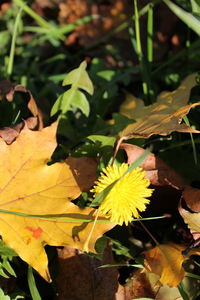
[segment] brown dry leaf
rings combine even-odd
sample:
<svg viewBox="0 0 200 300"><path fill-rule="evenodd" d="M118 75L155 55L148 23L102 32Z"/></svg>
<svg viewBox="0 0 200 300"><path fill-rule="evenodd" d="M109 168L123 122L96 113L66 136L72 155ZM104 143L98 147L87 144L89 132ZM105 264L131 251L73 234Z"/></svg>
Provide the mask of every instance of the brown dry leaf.
<svg viewBox="0 0 200 300"><path fill-rule="evenodd" d="M159 277L160 276L153 273L149 273L143 269L142 270L138 270L134 272L133 276L126 281L126 285L125 286L119 285L117 296L116 300L127 300L140 299L144 299L169 300L180 300L184 299L181 296L177 287L170 287L167 285L162 285L158 284Z"/></svg>
<svg viewBox="0 0 200 300"><path fill-rule="evenodd" d="M143 162L140 166L141 167L146 171L146 177L148 177L153 185L160 186L170 185L171 186L177 189L183 189L183 187L187 184L185 180L172 168L163 161L158 157L152 153L150 153ZM139 158L145 151L144 149L138 146L124 143L122 143L119 148L125 150L128 159L126 163L131 164Z"/></svg>
<svg viewBox="0 0 200 300"><path fill-rule="evenodd" d="M0 82L0 100L5 96L8 102L9 100L9 102L13 101L13 99L15 92L21 92L27 94L28 98L29 98L27 106L28 108L35 118L37 118L38 122L38 128L39 130L43 128L43 125L42 116L38 108L35 100L32 95L30 91L25 88L21 85L18 85L14 86L10 81L6 80L5 80Z"/></svg>
<svg viewBox="0 0 200 300"><path fill-rule="evenodd" d="M195 255L193 254L200 255L199 249L195 249L191 250L187 256L183 256L182 252L186 247L182 245L179 245L172 243L167 244L159 245L149 250L144 252L145 256L144 264L147 272L155 273L155 274L159 275L159 283L162 285L166 284L171 287L177 287L181 280L184 278L185 274L184 268L182 266L183 262L188 259L190 255Z"/></svg>
<svg viewBox="0 0 200 300"><path fill-rule="evenodd" d="M153 273L154 273L160 276L159 281L162 284L166 284L172 287L176 287L183 278L185 274L185 272L182 266L182 262L183 263L185 259L182 254L182 251L186 248L184 247L179 245L173 244L168 244L164 245L159 245L150 250L144 252L145 256L144 264L147 271Z"/></svg>
<svg viewBox="0 0 200 300"><path fill-rule="evenodd" d="M172 92L164 92L159 95L157 99L156 103L145 107L142 100L131 95L128 95L124 103L121 105L120 112L126 116L136 121L136 122L127 126L124 130L119 133L120 139L140 138L138 137L149 138L152 134L167 135L174 131L181 132L187 132L200 133L200 131L192 129L185 124L181 124L182 118L187 115L191 108L200 105L200 102L195 103L187 105L189 98L191 89L196 85L196 79L197 74L192 74L185 78L185 79L177 89Z"/></svg>
<svg viewBox="0 0 200 300"><path fill-rule="evenodd" d="M125 294L125 298L126 300L130 300L140 298L147 297L153 299L156 297L156 293L153 289L145 273L141 273L141 270L137 270L139 271L136 271L132 277L133 278L128 279L124 288Z"/></svg>
<svg viewBox="0 0 200 300"><path fill-rule="evenodd" d="M182 196L185 201L187 205L192 211L196 212L200 212L200 189L194 188L190 186L187 185L184 190Z"/></svg>
<svg viewBox="0 0 200 300"><path fill-rule="evenodd" d="M0 130L0 136L8 145L12 144L12 143L17 137L24 126L26 124L27 127L32 130L36 130L38 127L38 119L35 117L31 117L26 120L27 121L20 122L20 123L10 127L6 127Z"/></svg>
<svg viewBox="0 0 200 300"><path fill-rule="evenodd" d="M124 289L124 298L121 299L124 300L141 299L145 299L168 300L181 300L182 298L177 287L170 287L167 285L162 285L158 284L159 276L153 273L149 273L143 269L142 271L140 270L136 271L130 279L129 279L124 287L120 287Z"/></svg>
<svg viewBox="0 0 200 300"><path fill-rule="evenodd" d="M182 196L185 201L187 206L190 210L190 211L182 207L182 201L180 201L179 206L179 212L182 217L184 221L188 226L193 237L196 242L197 239L197 245L199 245L200 243L200 190L189 186L186 186L183 192Z"/></svg>
<svg viewBox="0 0 200 300"><path fill-rule="evenodd" d="M104 252L103 259L99 260L93 257L81 253L76 250L69 247L65 247L64 249L58 250L58 265L59 271L57 279L56 277L57 285L58 297L55 299L62 300L68 299L73 300L79 299L84 300L92 299L99 300L108 300L115 299L115 295L117 291L118 287L118 272L117 267L103 268L97 268L100 266L106 264L114 264L111 247L107 247Z"/></svg>
<svg viewBox="0 0 200 300"><path fill-rule="evenodd" d="M0 138L0 166L2 173L0 180L0 233L5 243L15 250L21 258L38 271L42 277L50 282L50 277L47 266L48 262L44 247L47 244L55 246L63 246L68 245L81 250L85 250L87 245L89 251L95 251L94 246L96 241L102 234L115 226L113 223L96 223L89 242L87 240L92 230L93 222L84 222L84 219L91 220L95 218L95 209L87 207L82 209L69 201L75 199L80 195L83 190L87 189L92 185L96 175L96 162L87 158L76 159L70 158L63 162L46 165L57 145L56 140L57 123L40 131L31 131L25 126L19 135L16 141L9 146ZM99 219L106 220L101 215ZM21 213L21 215L15 213Z"/></svg>
<svg viewBox="0 0 200 300"><path fill-rule="evenodd" d="M191 233L192 234L194 239L196 240L200 238L200 212L196 213L195 212L191 212L183 208L180 203L179 208L179 212L182 217L183 218L185 223L187 224L189 229L190 229Z"/></svg>

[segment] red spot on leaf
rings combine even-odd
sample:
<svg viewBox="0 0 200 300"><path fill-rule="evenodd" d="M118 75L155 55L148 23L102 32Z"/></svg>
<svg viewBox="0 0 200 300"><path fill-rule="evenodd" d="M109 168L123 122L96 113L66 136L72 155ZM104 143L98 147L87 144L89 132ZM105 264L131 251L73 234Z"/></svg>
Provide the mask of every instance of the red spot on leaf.
<svg viewBox="0 0 200 300"><path fill-rule="evenodd" d="M32 227L27 226L26 229L27 229L32 232L32 237L36 239L39 239L40 238L43 231L40 227L36 228L36 229Z"/></svg>

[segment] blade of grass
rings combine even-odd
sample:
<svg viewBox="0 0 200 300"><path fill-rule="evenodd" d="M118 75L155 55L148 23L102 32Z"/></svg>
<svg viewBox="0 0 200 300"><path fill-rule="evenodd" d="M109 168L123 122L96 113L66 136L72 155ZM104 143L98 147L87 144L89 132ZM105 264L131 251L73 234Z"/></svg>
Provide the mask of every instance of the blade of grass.
<svg viewBox="0 0 200 300"><path fill-rule="evenodd" d="M143 91L145 96L147 97L148 91L147 84L145 78L144 70L143 59L143 55L140 36L140 31L139 16L137 4L137 0L134 0L134 7L135 19L134 17L135 25L135 29L136 43L138 59L141 66L141 72L143 83Z"/></svg>
<svg viewBox="0 0 200 300"><path fill-rule="evenodd" d="M185 288L182 282L180 282L180 284L178 286L179 293L180 293L183 299L184 300L190 300L190 298L187 293Z"/></svg>
<svg viewBox="0 0 200 300"><path fill-rule="evenodd" d="M36 13L27 5L26 4L23 0L13 0L13 2L14 2L20 7L30 16L35 20L37 24L41 26L41 27L48 28L50 27L50 24L40 16Z"/></svg>
<svg viewBox="0 0 200 300"><path fill-rule="evenodd" d="M147 59L149 66L149 70L151 71L153 59L153 6L152 4L150 5L149 6L147 21Z"/></svg>
<svg viewBox="0 0 200 300"><path fill-rule="evenodd" d="M153 4L150 4L149 7L147 19L147 54L148 72L148 78L147 76L148 84L148 90L151 104L153 101L154 103L154 91L152 87L152 83L150 79L151 77L152 68L153 58L153 32L154 28L153 23Z"/></svg>
<svg viewBox="0 0 200 300"><path fill-rule="evenodd" d="M177 17L181 20L190 28L198 35L200 36L200 21L194 16L190 13L186 11L174 3L169 0L163 0L163 1L173 12Z"/></svg>
<svg viewBox="0 0 200 300"><path fill-rule="evenodd" d="M32 299L35 300L42 300L42 298L41 298L37 288L36 285L33 273L32 267L30 266L28 266L28 272L27 276L28 284Z"/></svg>
<svg viewBox="0 0 200 300"><path fill-rule="evenodd" d="M5 209L0 209L0 213L2 213L14 215L21 217L33 218L42 219L47 221L68 222L81 222L86 223L93 222L94 220L93 218L83 219L75 218L71 218L66 216L66 218L64 218L65 214L60 215L54 214L40 215L36 215L28 214L20 212L4 210ZM145 221L161 219L169 217L164 215L162 216L152 217L136 219L132 219L132 221ZM108 223L111 221L109 220L97 220L97 223Z"/></svg>
<svg viewBox="0 0 200 300"><path fill-rule="evenodd" d="M11 44L10 54L9 57L7 69L7 77L9 78L11 76L13 69L14 58L15 52L16 39L17 37L18 27L21 19L21 15L23 10L23 8L20 8L18 14L17 12L17 16L14 24L13 33Z"/></svg>
<svg viewBox="0 0 200 300"><path fill-rule="evenodd" d="M200 14L200 1L198 0L190 0L192 8L192 12L198 14Z"/></svg>
<svg viewBox="0 0 200 300"><path fill-rule="evenodd" d="M199 280L200 280L200 275L192 274L194 273L187 272L185 276Z"/></svg>
<svg viewBox="0 0 200 300"><path fill-rule="evenodd" d="M67 34L71 32L78 26L86 24L92 21L92 20L100 18L100 16L98 15L89 15L91 16L86 16L82 18L78 19L78 20L71 24L66 25L60 28L59 27L59 32L63 34Z"/></svg>
<svg viewBox="0 0 200 300"><path fill-rule="evenodd" d="M33 18L38 25L48 30L49 34L55 38L63 40L65 39L65 36L59 32L59 30L54 26L45 20L35 12L27 5L26 4L23 0L13 0L16 4L24 10L29 16Z"/></svg>
<svg viewBox="0 0 200 300"><path fill-rule="evenodd" d="M194 163L197 165L198 164L197 155L196 146L194 141L193 134L190 132L191 143L193 152ZM184 116L183 119L186 124L186 125L190 127L190 123L188 118L186 117L188 116Z"/></svg>
<svg viewBox="0 0 200 300"><path fill-rule="evenodd" d="M137 0L134 0L134 14L133 18L135 26L135 33L136 47L136 51L140 65L140 66L142 81L143 92L145 97L145 104L147 105L151 103L151 93L152 95L151 88L151 81L150 76L148 70L147 63L145 60L142 49L140 33L139 13L137 5ZM135 42L133 38L133 33L130 27L129 32L131 37L131 41L135 49Z"/></svg>
<svg viewBox="0 0 200 300"><path fill-rule="evenodd" d="M99 15L93 15L89 16L86 16L82 18L79 19L73 23L65 25L65 26L56 29L56 30L58 33L59 34L67 34L71 32L78 26L83 25L91 21L100 17ZM49 34L50 36L49 29L49 23L47 28L47 26L43 27L31 26L25 26L24 29L26 31L42 34ZM55 26L54 30L56 28Z"/></svg>

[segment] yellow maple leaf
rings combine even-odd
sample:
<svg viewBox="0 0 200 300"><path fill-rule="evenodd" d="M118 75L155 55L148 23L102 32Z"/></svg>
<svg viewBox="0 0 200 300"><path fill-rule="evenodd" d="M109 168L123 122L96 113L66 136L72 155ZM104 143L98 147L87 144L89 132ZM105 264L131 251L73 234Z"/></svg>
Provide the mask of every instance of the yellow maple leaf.
<svg viewBox="0 0 200 300"><path fill-rule="evenodd" d="M200 102L195 103L186 105L189 99L191 89L196 85L196 74L192 74L185 78L185 79L177 89L171 92L164 92L159 95L156 102L153 104L148 106L144 106L144 102L140 99L135 97L132 95L128 95L127 98L120 108L120 113L136 121L135 123L129 125L123 130L119 133L119 137L123 139L128 139L134 137L139 138L137 137L149 138L152 134L167 135L173 131L184 132L193 132L195 133L200 132L191 128L184 124L180 124L183 118L190 110L193 107L200 105Z"/></svg>
<svg viewBox="0 0 200 300"><path fill-rule="evenodd" d="M94 228L95 208L84 208L83 210L69 201L78 197L84 189L88 188L92 185L94 178L91 177L91 173L95 174L95 169L92 170L89 164L88 158L75 159L71 158L63 162L47 165L50 158L57 145L56 140L56 133L57 125L55 124L40 131L32 131L25 127L21 132L16 141L9 146L0 138L0 166L1 170L0 185L0 233L5 243L15 250L21 258L38 271L43 278L50 281L50 276L48 270L48 261L44 246L47 244L55 246L61 246L70 245L75 248L84 250L86 241L88 250L93 251L96 240L105 232L111 229L116 224L107 222L97 223ZM102 216L99 219L105 220ZM84 159L86 164L82 164ZM90 241L87 239L91 235ZM85 219L90 222L84 222Z"/></svg>
<svg viewBox="0 0 200 300"><path fill-rule="evenodd" d="M166 284L171 287L176 287L185 276L185 271L182 265L185 260L189 258L190 255L197 254L199 253L198 250L193 249L187 256L183 256L182 251L185 250L185 246L172 243L167 244L159 245L149 250L144 252L145 256L144 264L146 271L157 274L160 278L159 281L161 285Z"/></svg>

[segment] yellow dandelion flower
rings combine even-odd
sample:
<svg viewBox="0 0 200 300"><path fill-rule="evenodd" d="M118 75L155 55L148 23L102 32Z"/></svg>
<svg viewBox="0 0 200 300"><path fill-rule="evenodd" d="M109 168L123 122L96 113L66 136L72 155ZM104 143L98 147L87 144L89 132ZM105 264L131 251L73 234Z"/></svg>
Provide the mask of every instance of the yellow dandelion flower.
<svg viewBox="0 0 200 300"><path fill-rule="evenodd" d="M121 225L124 223L127 225L131 221L133 217L139 218L140 216L138 211L142 212L146 209L146 205L150 202L146 197L151 197L153 190L148 188L150 184L150 180L144 177L145 173L141 168L138 167L128 173L119 180L114 186L102 202L99 207L100 212L110 218L111 222L115 222ZM112 183L121 177L129 167L125 162L120 166L110 165L103 169L91 192L93 192L95 197L103 190Z"/></svg>

